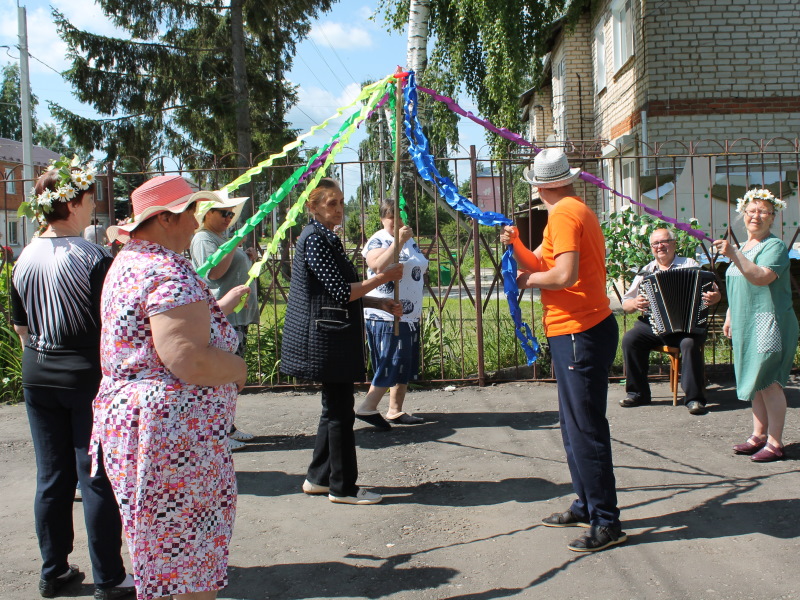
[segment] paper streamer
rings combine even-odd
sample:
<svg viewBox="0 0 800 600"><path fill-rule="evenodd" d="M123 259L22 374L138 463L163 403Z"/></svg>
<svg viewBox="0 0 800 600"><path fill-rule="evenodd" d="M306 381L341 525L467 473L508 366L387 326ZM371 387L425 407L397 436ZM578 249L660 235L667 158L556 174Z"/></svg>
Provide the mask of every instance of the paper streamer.
<svg viewBox="0 0 800 600"><path fill-rule="evenodd" d="M361 115L374 109L385 92L385 88L390 76L382 81L384 87L367 86L363 89L356 102L369 97L369 102L359 111L354 113L345 121L329 143L323 146L321 150L311 157L305 166L300 167L270 195L268 201L259 206L258 210L234 234L231 238L217 249L197 271L200 276L205 277L210 270L220 262L225 255L236 248L244 237L255 229L258 224L282 201L300 181L307 177L307 173L330 160L331 152L337 152L336 146L340 144L340 137L347 128L358 126L354 122L358 119L362 120ZM281 241L274 238L271 247L276 246ZM285 235L285 231L289 227L284 227L281 233ZM254 169L247 173L256 174ZM263 260L258 263L263 268Z"/></svg>
<svg viewBox="0 0 800 600"><path fill-rule="evenodd" d="M392 74L383 79L367 86L363 87L358 97L351 103L343 107L338 108L335 114L330 117L320 124L312 127L309 131L301 135L294 141L284 146L280 153L272 155L247 171L222 188L222 190L231 193L242 185L251 181L253 176L259 174L266 168L270 166L277 160L287 156L289 151L298 147L302 144L304 139L313 135L317 132L326 128L331 120L339 118L349 109L355 106L362 100L370 95L375 89L379 89L392 79Z"/></svg>
<svg viewBox="0 0 800 600"><path fill-rule="evenodd" d="M420 176L435 185L446 202L455 209L484 225L491 226L513 224L510 219L499 213L488 211L483 211L459 193L457 187L449 178L441 176L436 167L429 144L418 118L415 74L410 71L407 85L404 91L405 105L405 129L409 142L409 152ZM527 324L522 321L522 314L518 299L517 270L511 246L504 253L501 263L505 294L515 329L515 333L521 344L529 366L536 362L540 349L538 341Z"/></svg>

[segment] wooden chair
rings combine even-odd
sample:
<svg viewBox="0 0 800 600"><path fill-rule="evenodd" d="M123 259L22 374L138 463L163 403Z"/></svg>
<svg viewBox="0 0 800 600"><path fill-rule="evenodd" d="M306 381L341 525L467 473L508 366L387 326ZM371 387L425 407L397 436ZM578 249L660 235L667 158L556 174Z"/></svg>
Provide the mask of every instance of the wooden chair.
<svg viewBox="0 0 800 600"><path fill-rule="evenodd" d="M677 406L678 385L681 367L681 357L680 348L669 346L662 346L655 348L655 351L663 352L669 356L670 360L670 387L673 397L673 406Z"/></svg>

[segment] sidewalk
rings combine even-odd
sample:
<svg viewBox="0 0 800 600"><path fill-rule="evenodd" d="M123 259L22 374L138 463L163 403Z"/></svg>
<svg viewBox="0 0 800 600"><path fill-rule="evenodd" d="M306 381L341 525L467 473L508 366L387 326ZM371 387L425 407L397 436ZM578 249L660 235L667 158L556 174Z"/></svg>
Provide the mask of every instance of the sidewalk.
<svg viewBox="0 0 800 600"><path fill-rule="evenodd" d="M616 404L623 388L611 385L608 412L613 439L619 502L629 543L597 554L579 555L565 548L583 530L543 528L539 519L567 507L573 495L558 428L555 385L526 383L409 393L406 406L428 422L381 432L357 421L360 483L386 495L384 503L373 506L345 506L299 493L311 452L319 411L318 394L286 392L241 396L236 425L260 436L235 456L239 488L239 504L230 562L230 585L218 597L243 600L296 600L310 598L420 600L487 600L499 598L623 600L636 599L800 600L800 394L797 380L788 389L789 407L785 439L789 460L762 465L732 454L730 447L750 435L750 405L737 401L731 385L712 384L708 395L710 414L692 417L684 407L672 407L667 384L653 385L654 405L624 410ZM33 524L34 461L24 406L0 406L0 483L4 492L0 501L0 600L34 600L40 562ZM75 504L76 542L71 560L88 573L83 583L71 588L72 597L91 598L92 585L80 504Z"/></svg>

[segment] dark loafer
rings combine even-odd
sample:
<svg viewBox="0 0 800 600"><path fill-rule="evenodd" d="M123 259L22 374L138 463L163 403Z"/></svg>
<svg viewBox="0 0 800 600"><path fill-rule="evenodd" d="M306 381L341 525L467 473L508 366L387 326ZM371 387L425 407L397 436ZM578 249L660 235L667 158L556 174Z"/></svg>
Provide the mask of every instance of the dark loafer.
<svg viewBox="0 0 800 600"><path fill-rule="evenodd" d="M96 587L94 593L94 600L121 600L125 598L131 598L135 596L135 587L131 586L129 587L115 587L103 589Z"/></svg>
<svg viewBox="0 0 800 600"><path fill-rule="evenodd" d="M69 565L66 573L58 577L49 579L39 579L39 592L42 597L47 598L54 598L63 587L78 577L81 573L79 569L76 565Z"/></svg>
<svg viewBox="0 0 800 600"><path fill-rule="evenodd" d="M633 407L651 404L651 399L643 399L639 398L625 397L618 402L621 407Z"/></svg>
<svg viewBox="0 0 800 600"><path fill-rule="evenodd" d="M418 424L424 422L423 418L414 416L406 413L402 412L394 417L387 417L387 421L392 424L398 424L409 425Z"/></svg>
<svg viewBox="0 0 800 600"><path fill-rule="evenodd" d="M702 415L708 412L704 404L696 400L692 400L687 403L686 406L690 414L695 415Z"/></svg>
<svg viewBox="0 0 800 600"><path fill-rule="evenodd" d="M362 415L356 413L355 417L381 430L391 430L391 425L378 413Z"/></svg>

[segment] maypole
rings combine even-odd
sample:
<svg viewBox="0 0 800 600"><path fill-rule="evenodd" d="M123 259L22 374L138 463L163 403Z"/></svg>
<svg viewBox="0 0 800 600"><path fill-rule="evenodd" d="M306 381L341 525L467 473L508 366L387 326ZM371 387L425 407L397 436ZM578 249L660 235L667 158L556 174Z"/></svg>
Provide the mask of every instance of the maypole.
<svg viewBox="0 0 800 600"><path fill-rule="evenodd" d="M393 190L394 202L394 229L393 233L394 241L393 263L398 264L400 252L399 233L402 220L400 210L400 188L401 166L400 156L401 152L401 127L403 119L403 84L407 73L398 68L394 75L395 81L395 145ZM394 302L400 302L400 289L399 282L395 282L394 289ZM394 335L399 337L399 330L400 316L394 315Z"/></svg>

